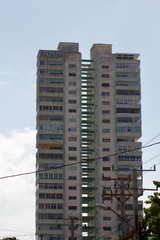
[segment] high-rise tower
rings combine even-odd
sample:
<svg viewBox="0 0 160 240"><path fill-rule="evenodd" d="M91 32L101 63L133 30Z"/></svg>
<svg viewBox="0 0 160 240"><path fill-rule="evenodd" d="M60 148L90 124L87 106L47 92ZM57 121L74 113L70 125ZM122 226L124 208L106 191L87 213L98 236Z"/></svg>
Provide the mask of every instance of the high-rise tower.
<svg viewBox="0 0 160 240"><path fill-rule="evenodd" d="M82 59L78 43L60 43L57 50L40 50L38 54L37 65L37 158L36 165L37 169L36 184L36 233L37 239L46 240L73 240L102 238L106 240L117 239L119 235L126 235L134 230L135 226L134 214L136 205L141 207L142 203L137 201L139 192L134 189L135 183L137 188L142 186L142 179L140 170L142 162L141 142L137 142L141 136L141 112L140 67L139 54L112 54L112 44L94 44L91 49L90 61ZM136 178L133 169L136 169ZM99 204L100 208L95 207ZM105 209L101 209L103 205Z"/></svg>

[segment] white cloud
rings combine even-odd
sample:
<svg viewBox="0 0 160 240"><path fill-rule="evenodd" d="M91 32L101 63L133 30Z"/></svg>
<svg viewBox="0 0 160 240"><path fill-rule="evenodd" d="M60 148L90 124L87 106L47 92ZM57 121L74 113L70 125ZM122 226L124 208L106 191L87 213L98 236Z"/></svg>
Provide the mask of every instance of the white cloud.
<svg viewBox="0 0 160 240"><path fill-rule="evenodd" d="M32 240L34 237L34 228L35 222L34 218L35 212L35 178L34 173L30 175L25 175L23 176L0 179L0 204L1 208L0 221L0 238L8 236L15 236L19 239L31 239L31 235L23 236L28 232L32 232ZM35 144L36 134L34 130L30 129L24 129L22 132L15 130L8 136L0 134L0 178L6 176L33 171L35 170ZM13 230L17 230L15 232L9 231L3 229Z"/></svg>

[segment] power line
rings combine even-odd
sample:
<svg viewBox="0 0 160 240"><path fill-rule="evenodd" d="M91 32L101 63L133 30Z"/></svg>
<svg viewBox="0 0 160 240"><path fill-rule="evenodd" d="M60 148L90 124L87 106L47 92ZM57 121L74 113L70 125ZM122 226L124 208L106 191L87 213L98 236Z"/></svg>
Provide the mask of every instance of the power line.
<svg viewBox="0 0 160 240"><path fill-rule="evenodd" d="M145 146L154 140L159 136L160 136L160 133L158 134L149 141L143 146Z"/></svg>
<svg viewBox="0 0 160 240"><path fill-rule="evenodd" d="M0 229L0 231L5 231L14 232L28 234L35 234L32 232L25 231L21 231L10 229Z"/></svg>
<svg viewBox="0 0 160 240"><path fill-rule="evenodd" d="M160 144L160 142L157 142L149 145L147 145L133 149L111 154L101 157L100 157L90 160L89 159L84 161L85 160L73 163L66 164L58 166L53 167L51 168L39 170L28 172L21 173L17 174L8 175L6 176L0 177L0 180L8 178L18 177L20 176L29 175L37 173L44 172L52 170L57 170L55 169L63 168L69 166L80 164L88 161L94 161L102 159L106 157L109 157L116 156L120 155L124 153L132 152L142 149L147 148ZM143 165L143 164L139 166L139 167ZM114 164L115 165L118 163Z"/></svg>
<svg viewBox="0 0 160 240"><path fill-rule="evenodd" d="M160 157L160 153L150 159L143 163L143 165L158 157L159 155Z"/></svg>
<svg viewBox="0 0 160 240"><path fill-rule="evenodd" d="M145 162L142 162L142 164L138 165L136 169L140 168L141 167L145 164L158 157L159 155L160 157L160 154L157 154L157 155L153 157ZM160 135L159 133L158 135L153 138L153 139L148 142L148 143L152 141L157 137ZM98 183L102 178L101 177L97 180L96 184L98 184ZM142 176L146 173L149 171L143 171ZM141 147L141 149L146 147L146 143L145 145ZM115 166L119 163L116 163L111 166ZM137 149L137 148L133 150L129 150L132 151L136 151ZM150 168L151 170L154 165ZM124 152L128 152L130 151L126 151ZM120 155L122 153L121 151ZM130 172L127 173L130 174ZM159 164L154 164L157 165Z"/></svg>

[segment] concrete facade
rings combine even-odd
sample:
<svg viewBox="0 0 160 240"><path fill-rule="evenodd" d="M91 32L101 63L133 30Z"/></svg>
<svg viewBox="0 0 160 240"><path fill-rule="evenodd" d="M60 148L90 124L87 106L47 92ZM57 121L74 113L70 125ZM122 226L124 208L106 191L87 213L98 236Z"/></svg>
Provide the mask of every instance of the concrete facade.
<svg viewBox="0 0 160 240"><path fill-rule="evenodd" d="M138 214L141 214L142 203L134 200L136 194L141 196L141 191L134 192L134 183L138 184L138 188L142 188L142 178L140 170L142 164L141 138L141 104L140 65L139 54L112 53L112 44L93 44L91 51L91 56L89 60L82 59L78 43L67 43L61 42L56 50L40 50L37 59L37 148L36 165L37 169L36 184L36 238L42 240L62 240L99 239L110 240L117 239L121 236L126 236L134 230L135 226L134 216L136 212L135 205L139 207ZM135 182L133 168L138 172Z"/></svg>

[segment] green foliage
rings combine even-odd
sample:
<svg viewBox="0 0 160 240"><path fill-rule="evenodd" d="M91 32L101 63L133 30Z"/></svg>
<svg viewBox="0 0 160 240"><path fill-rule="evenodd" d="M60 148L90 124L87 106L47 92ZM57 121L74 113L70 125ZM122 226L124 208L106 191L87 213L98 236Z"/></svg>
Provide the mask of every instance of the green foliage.
<svg viewBox="0 0 160 240"><path fill-rule="evenodd" d="M158 181L153 181L154 184L157 188L160 187L160 182Z"/></svg>
<svg viewBox="0 0 160 240"><path fill-rule="evenodd" d="M1 239L0 240L19 240L15 237L5 237Z"/></svg>
<svg viewBox="0 0 160 240"><path fill-rule="evenodd" d="M154 194L148 196L148 200L145 203L150 206L146 207L148 208L144 208L144 215L140 220L140 239L145 240L153 239L155 240L159 240L160 238L160 193L156 192L154 192ZM154 182L154 183L157 187L160 186L160 182Z"/></svg>

